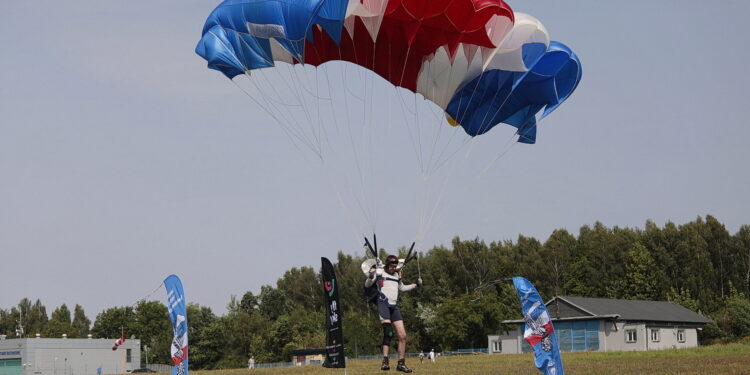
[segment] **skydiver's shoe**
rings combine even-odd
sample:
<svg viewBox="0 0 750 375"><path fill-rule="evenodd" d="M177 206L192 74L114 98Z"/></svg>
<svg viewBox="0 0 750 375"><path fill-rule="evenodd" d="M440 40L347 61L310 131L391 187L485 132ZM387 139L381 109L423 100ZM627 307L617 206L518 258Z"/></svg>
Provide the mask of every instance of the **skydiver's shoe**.
<svg viewBox="0 0 750 375"><path fill-rule="evenodd" d="M399 371L406 373L410 373L414 371L405 365L405 361L404 359L400 359L398 362L396 369L398 371Z"/></svg>
<svg viewBox="0 0 750 375"><path fill-rule="evenodd" d="M381 369L381 370L386 371L390 370L389 362L389 358L388 357L384 357L382 362Z"/></svg>

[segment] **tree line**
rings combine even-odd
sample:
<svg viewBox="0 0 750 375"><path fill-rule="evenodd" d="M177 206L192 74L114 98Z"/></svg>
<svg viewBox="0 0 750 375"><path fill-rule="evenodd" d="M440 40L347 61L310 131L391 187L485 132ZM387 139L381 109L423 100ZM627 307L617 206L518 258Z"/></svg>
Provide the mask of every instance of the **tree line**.
<svg viewBox="0 0 750 375"><path fill-rule="evenodd" d="M475 289L489 281L523 275L535 285L545 301L557 295L624 299L665 300L676 302L713 320L701 333L701 343L738 340L750 336L750 225L731 235L715 217L707 216L681 225L668 222L662 228L648 220L643 228L609 228L601 223L583 226L576 236L563 229L555 230L544 242L522 235L515 239L487 243L477 238L469 240L453 238L450 247L438 246L420 253L419 264L412 262L405 269L405 282L411 283L421 274L425 287L399 296L399 304L409 336L408 351L478 348L487 346L487 335L506 329L501 321L520 318L517 296L509 282L479 291ZM288 361L293 349L322 347L324 343L324 321L325 309L320 276L314 267L295 267L285 272L275 285L263 285L257 295L249 291L241 297L232 296L225 315L217 316L209 307L188 303L188 315L191 368L202 369L242 367L252 354L258 363ZM160 301L141 301L134 306L113 307L97 315L92 325L78 304L72 316L66 305L59 306L48 319L42 302L23 299L17 307L0 311L0 332L13 337L19 311L23 312L26 333L39 332L45 337L59 337L64 332L70 337L119 337L121 327L126 327L126 337L137 336L142 342L142 358L150 363L169 363L169 346L172 334L166 307ZM365 277L359 267L366 257L339 252L333 263L338 277L347 356L378 354L382 333L375 309L359 295ZM402 258L406 255L406 247L397 250ZM380 249L382 259L388 251Z"/></svg>

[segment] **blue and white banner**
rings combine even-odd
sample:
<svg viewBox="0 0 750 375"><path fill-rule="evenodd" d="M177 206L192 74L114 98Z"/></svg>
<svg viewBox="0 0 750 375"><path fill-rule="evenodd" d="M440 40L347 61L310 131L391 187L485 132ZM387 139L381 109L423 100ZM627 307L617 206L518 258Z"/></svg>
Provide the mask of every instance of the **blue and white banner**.
<svg viewBox="0 0 750 375"><path fill-rule="evenodd" d="M513 282L519 297L522 309L522 312L525 323L524 338L534 350L535 356L535 365L544 375L564 375L563 365L561 360L557 338L548 312L545 305L536 289L529 281L522 277L513 277Z"/></svg>
<svg viewBox="0 0 750 375"><path fill-rule="evenodd" d="M174 335L171 347L171 355L174 366L172 370L172 375L188 375L188 343L186 303L183 287L179 278L175 275L170 275L163 281L167 292L167 306L170 318L172 322Z"/></svg>

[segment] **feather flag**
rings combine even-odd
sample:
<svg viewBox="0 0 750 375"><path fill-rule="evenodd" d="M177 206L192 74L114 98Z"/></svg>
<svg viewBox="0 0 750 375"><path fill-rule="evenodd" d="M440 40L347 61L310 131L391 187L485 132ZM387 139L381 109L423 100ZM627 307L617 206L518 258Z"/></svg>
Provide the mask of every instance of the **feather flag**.
<svg viewBox="0 0 750 375"><path fill-rule="evenodd" d="M551 319L545 305L536 289L529 281L522 277L513 277L513 282L519 297L522 309L522 312L525 323L524 338L534 350L535 356L535 365L544 375L564 375L564 372L557 339Z"/></svg>
<svg viewBox="0 0 750 375"><path fill-rule="evenodd" d="M340 308L338 288L339 287L333 266L327 258L321 257L322 264L321 273L323 281L325 299L326 301L326 356L322 367L333 368L346 368L343 342L342 321L343 316Z"/></svg>
<svg viewBox="0 0 750 375"><path fill-rule="evenodd" d="M167 291L167 306L170 318L172 322L174 334L171 347L171 356L174 366L172 370L172 375L188 375L188 340L187 323L186 302L183 287L179 278L175 275L170 275L164 280L164 284Z"/></svg>

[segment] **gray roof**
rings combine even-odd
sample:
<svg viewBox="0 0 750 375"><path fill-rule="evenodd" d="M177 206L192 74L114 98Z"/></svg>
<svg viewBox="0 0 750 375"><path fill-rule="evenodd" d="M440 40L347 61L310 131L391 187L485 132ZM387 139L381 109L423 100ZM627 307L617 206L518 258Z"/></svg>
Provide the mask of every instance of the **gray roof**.
<svg viewBox="0 0 750 375"><path fill-rule="evenodd" d="M555 300L566 303L581 311L581 317L588 316L597 317L595 316L619 315L619 320L638 321L648 321L694 323L709 323L711 320L673 302L663 301L625 300L614 299L558 296L547 303L548 308L553 316Z"/></svg>

